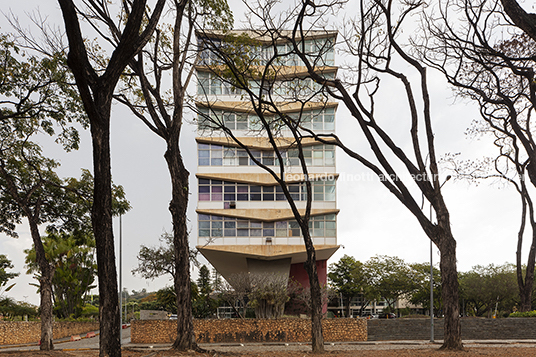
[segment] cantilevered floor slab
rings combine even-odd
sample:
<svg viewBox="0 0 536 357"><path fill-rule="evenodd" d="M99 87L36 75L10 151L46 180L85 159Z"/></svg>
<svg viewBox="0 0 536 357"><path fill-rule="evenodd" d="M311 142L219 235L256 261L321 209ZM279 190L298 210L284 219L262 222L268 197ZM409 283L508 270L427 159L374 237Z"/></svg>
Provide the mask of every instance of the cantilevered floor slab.
<svg viewBox="0 0 536 357"><path fill-rule="evenodd" d="M306 251L304 245L208 245L196 247L210 263L226 278L232 275L249 271L248 264L249 259L251 264L251 260L274 261L282 261L286 260L290 264L302 263L306 261L307 257ZM339 245L319 245L315 247L317 261L326 260L330 258L338 249Z"/></svg>

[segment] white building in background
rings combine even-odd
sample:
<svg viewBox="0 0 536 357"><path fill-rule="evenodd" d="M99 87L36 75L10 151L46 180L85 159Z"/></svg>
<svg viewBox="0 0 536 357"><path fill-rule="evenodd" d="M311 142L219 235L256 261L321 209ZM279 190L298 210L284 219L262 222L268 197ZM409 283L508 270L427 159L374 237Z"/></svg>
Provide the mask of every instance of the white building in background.
<svg viewBox="0 0 536 357"><path fill-rule="evenodd" d="M272 176L254 163L243 149L220 131L205 130L203 120L199 120L197 143L198 166L196 175L198 182L198 202L197 207L198 233L197 248L218 271L226 278L234 274L245 272L280 272L298 281L305 287L309 285L308 278L303 266L306 259L306 252L300 229L281 189ZM270 166L277 172L279 163L266 137L259 130L258 120L250 105L235 88L226 85L212 74L207 65L211 64L212 54L201 52L202 63L197 67L198 87L197 107L199 111L217 118L239 138L263 164ZM316 253L320 284L327 284L327 261L338 248L336 223L337 217L336 183L335 148L312 140L303 140L304 152L313 186L313 196L310 225ZM282 132L277 142L285 163L290 190L300 209L304 209L306 193L304 179L290 132ZM302 125L321 133L334 132L337 102L310 102L303 114ZM306 46L313 54L321 48L326 50L322 56L326 65L320 68L324 73L335 75L333 46L337 32L309 32L305 40ZM290 57L280 63L283 72L306 76L305 70L294 57ZM280 110L290 115L297 115L301 108L296 102L281 102ZM272 52L272 43L258 37L255 51L264 51L267 56ZM202 34L214 41L220 41L222 37L218 33ZM280 85L275 85L273 91L285 91L288 83L282 80ZM287 44L280 42L277 47L284 51ZM232 31L238 35L242 31Z"/></svg>

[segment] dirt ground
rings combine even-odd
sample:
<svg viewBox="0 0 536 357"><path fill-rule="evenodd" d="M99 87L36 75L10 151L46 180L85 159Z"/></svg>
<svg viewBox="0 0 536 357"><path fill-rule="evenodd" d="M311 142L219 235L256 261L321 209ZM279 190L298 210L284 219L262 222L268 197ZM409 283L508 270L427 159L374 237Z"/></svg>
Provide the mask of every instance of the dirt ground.
<svg viewBox="0 0 536 357"><path fill-rule="evenodd" d="M250 352L246 351L238 352L222 352L212 351L203 353L193 352L193 351L180 353L169 351L153 351L147 350L141 351L127 350L123 350L122 357L168 357L179 356L202 357L272 357L297 357L312 356L335 357L339 356L344 357L356 356L365 357L447 357L451 356L458 357L496 356L519 357L536 356L536 347L520 347L498 346L495 347L470 347L458 352L440 351L436 348L431 348L407 349L403 348L387 349L366 349L339 351L336 350L327 352L323 354L314 355L310 352L298 351L260 351ZM31 357L35 356L52 357L98 357L98 350L74 351L62 351L61 350L48 352L32 351L4 352L0 351L0 357Z"/></svg>

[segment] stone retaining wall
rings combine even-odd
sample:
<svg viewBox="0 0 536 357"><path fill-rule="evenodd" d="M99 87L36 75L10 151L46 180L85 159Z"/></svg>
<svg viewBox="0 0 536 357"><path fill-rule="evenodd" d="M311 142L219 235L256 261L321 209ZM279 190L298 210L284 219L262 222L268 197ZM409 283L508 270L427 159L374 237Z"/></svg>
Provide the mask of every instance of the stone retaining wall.
<svg viewBox="0 0 536 357"><path fill-rule="evenodd" d="M285 318L283 319L212 319L194 320L194 329L198 343L233 342L307 342L311 340L309 319ZM131 336L132 343L172 343L176 336L176 320L142 321L132 321ZM347 341L366 341L366 319L325 319L323 322L324 340L328 342Z"/></svg>
<svg viewBox="0 0 536 357"><path fill-rule="evenodd" d="M504 318L498 319L476 318L462 318L461 323L462 339L467 340L520 339L536 339L536 318ZM417 319L403 318L388 320L378 319L368 320L368 340L372 341L393 340L430 340L430 319ZM434 319L434 338L438 340L443 340L443 319Z"/></svg>
<svg viewBox="0 0 536 357"><path fill-rule="evenodd" d="M38 321L24 322L0 321L0 345L17 344L35 343L39 342L41 335L41 322ZM77 335L86 333L90 331L95 331L99 329L99 322L53 322L53 335L54 339L66 337L73 335Z"/></svg>

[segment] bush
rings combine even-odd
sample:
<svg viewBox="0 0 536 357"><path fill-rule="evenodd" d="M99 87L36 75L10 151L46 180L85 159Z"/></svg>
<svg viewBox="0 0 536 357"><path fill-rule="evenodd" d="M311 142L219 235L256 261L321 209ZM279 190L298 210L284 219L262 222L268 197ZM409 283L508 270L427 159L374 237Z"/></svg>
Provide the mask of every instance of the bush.
<svg viewBox="0 0 536 357"><path fill-rule="evenodd" d="M86 304L82 309L81 316L84 318L89 318L93 317L94 318L98 318L99 314L99 308L92 305Z"/></svg>
<svg viewBox="0 0 536 357"><path fill-rule="evenodd" d="M509 317L536 317L536 310L532 310L534 311L522 312L515 312L510 314Z"/></svg>

